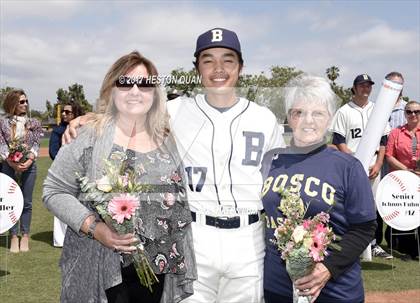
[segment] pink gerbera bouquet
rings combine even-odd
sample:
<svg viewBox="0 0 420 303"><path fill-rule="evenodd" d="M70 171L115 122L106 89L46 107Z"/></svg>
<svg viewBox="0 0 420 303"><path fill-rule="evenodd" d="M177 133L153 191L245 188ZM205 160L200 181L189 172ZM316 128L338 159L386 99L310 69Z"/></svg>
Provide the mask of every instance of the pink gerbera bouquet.
<svg viewBox="0 0 420 303"><path fill-rule="evenodd" d="M279 224L274 233L275 238L273 241L277 246L281 253L281 258L286 261L286 269L293 282L294 281L311 273L316 263L322 261L328 253L327 248L333 248L338 250L341 248L332 241L339 240L328 225L329 219L329 214L324 212L318 214L312 218L304 218L310 203L305 207L298 191L292 191L288 189L280 191L281 197L279 209L285 217L279 219ZM294 302L311 302L311 297L300 297L293 286Z"/></svg>
<svg viewBox="0 0 420 303"><path fill-rule="evenodd" d="M136 212L140 206L140 202L138 198L138 194L147 190L149 185L141 184L136 181L136 174L132 171L128 170L126 161L127 157L125 153L117 151L111 154L110 158L104 160L105 175L98 180L91 182L88 177L77 174L78 179L80 183L81 190L85 195L84 199L88 201L93 205L107 225L111 227L120 234L133 233L139 238L137 227L142 220L136 216ZM137 251L132 255L135 267L141 283L152 291L151 286L158 281L144 253L144 248L139 239L139 244L136 245Z"/></svg>
<svg viewBox="0 0 420 303"><path fill-rule="evenodd" d="M9 145L9 152L8 159L13 162L16 163L22 163L26 162L29 158L30 150L28 146L20 140L14 139L16 140L11 141Z"/></svg>

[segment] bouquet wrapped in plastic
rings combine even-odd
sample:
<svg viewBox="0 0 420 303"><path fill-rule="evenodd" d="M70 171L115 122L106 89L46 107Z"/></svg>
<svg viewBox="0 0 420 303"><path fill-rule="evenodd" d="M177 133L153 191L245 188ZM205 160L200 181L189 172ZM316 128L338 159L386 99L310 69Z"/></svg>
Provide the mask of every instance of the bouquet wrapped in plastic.
<svg viewBox="0 0 420 303"><path fill-rule="evenodd" d="M305 218L305 214L310 204L305 207L298 191L286 190L281 191L281 197L279 209L285 218L280 218L280 222L274 233L275 238L273 241L277 246L281 253L281 257L286 263L286 269L290 277L293 282L300 278L310 274L314 268L316 263L322 261L328 253L326 248L330 247L338 250L341 248L333 241L339 239L328 226L329 218L329 213L322 212L311 218ZM293 283L293 303L310 303L312 298L308 296L300 296Z"/></svg>
<svg viewBox="0 0 420 303"><path fill-rule="evenodd" d="M29 158L30 150L28 146L20 140L14 139L9 145L9 152L8 159L13 162L16 163L22 163L26 162Z"/></svg>
<svg viewBox="0 0 420 303"><path fill-rule="evenodd" d="M120 234L132 233L139 239L139 235L136 228L139 224L140 219L136 215L136 210L140 207L140 202L138 198L138 193L146 190L150 185L143 184L136 182L136 178L134 172L126 169L126 163L127 157L125 153L121 152L113 152L108 160L104 160L106 174L100 179L95 181L91 181L85 176L78 175L78 179L80 183L81 191L86 194L85 199L92 204L106 224ZM142 285L148 287L152 293L151 286L158 281L158 280L149 263L144 252L144 246L140 242L136 246L137 250L132 255L136 270Z"/></svg>

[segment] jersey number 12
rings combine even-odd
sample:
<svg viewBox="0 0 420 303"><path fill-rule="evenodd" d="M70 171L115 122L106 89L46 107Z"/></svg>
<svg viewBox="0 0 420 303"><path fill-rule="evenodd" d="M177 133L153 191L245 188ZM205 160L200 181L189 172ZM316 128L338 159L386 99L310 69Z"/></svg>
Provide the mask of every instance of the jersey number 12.
<svg viewBox="0 0 420 303"><path fill-rule="evenodd" d="M354 139L355 138L360 138L362 137L361 132L361 128L356 128L354 129L350 129L351 133L351 137Z"/></svg>

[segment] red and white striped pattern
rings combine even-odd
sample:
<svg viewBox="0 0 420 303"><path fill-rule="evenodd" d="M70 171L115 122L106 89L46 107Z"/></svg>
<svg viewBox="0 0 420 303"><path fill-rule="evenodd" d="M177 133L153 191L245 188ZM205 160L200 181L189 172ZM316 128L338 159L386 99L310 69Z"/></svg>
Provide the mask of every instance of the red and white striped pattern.
<svg viewBox="0 0 420 303"><path fill-rule="evenodd" d="M402 192L406 191L406 187L400 178L399 178L392 173L388 174L388 176L389 176L399 185Z"/></svg>
<svg viewBox="0 0 420 303"><path fill-rule="evenodd" d="M11 194L12 194L16 191L17 183L13 181L14 182L11 182L8 189L8 193Z"/></svg>
<svg viewBox="0 0 420 303"><path fill-rule="evenodd" d="M15 212L11 211L13 212L9 212L9 217L11 222L14 224L17 222L17 218L15 214Z"/></svg>
<svg viewBox="0 0 420 303"><path fill-rule="evenodd" d="M383 219L385 222L390 221L397 217L400 213L398 210L396 210L390 214L383 217Z"/></svg>

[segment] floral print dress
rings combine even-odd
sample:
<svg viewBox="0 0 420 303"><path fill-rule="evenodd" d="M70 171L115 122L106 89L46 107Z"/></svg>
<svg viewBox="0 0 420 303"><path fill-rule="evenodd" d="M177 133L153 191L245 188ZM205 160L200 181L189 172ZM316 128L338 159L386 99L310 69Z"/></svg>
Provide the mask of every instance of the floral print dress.
<svg viewBox="0 0 420 303"><path fill-rule="evenodd" d="M141 205L136 211L135 220L135 232L139 237L153 270L157 274L172 273L183 274L186 270L184 261L183 244L185 228L191 221L191 216L186 199L185 191L178 165L168 152L158 149L143 154L129 149L125 150L121 146L114 144L111 155L116 152L125 154L126 158L124 170L133 172L136 176L137 182L145 185L144 190L137 194ZM123 266L127 266L133 262L130 255L122 256Z"/></svg>

